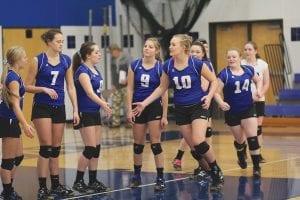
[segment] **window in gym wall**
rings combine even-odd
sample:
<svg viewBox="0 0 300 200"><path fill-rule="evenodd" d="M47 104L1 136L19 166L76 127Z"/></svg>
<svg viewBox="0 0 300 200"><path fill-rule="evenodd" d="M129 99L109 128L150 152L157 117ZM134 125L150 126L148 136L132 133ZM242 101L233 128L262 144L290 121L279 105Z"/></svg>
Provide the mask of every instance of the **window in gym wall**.
<svg viewBox="0 0 300 200"><path fill-rule="evenodd" d="M300 41L300 27L293 27L295 28L291 28L291 41Z"/></svg>
<svg viewBox="0 0 300 200"><path fill-rule="evenodd" d="M75 38L76 40L75 36L67 36L67 48L70 49L75 49L76 47L76 42Z"/></svg>
<svg viewBox="0 0 300 200"><path fill-rule="evenodd" d="M108 35L104 36L103 34L101 37L101 46L102 48L107 47L111 46L110 45L110 39Z"/></svg>
<svg viewBox="0 0 300 200"><path fill-rule="evenodd" d="M130 35L123 35L123 47L128 48L129 47L133 47L134 45L134 38L132 34Z"/></svg>
<svg viewBox="0 0 300 200"><path fill-rule="evenodd" d="M87 42L91 41L92 43L93 39L93 36L85 35L84 37L84 41ZM90 37L92 38L89 38Z"/></svg>

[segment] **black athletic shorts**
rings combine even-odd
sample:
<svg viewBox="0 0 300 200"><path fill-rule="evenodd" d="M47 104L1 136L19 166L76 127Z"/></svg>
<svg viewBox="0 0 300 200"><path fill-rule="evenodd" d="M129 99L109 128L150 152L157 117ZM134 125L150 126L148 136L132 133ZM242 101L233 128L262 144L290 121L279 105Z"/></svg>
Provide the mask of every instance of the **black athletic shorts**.
<svg viewBox="0 0 300 200"><path fill-rule="evenodd" d="M79 129L84 127L93 126L102 125L101 117L100 112L80 112L79 115L80 119L80 123L76 126L74 126L74 129Z"/></svg>
<svg viewBox="0 0 300 200"><path fill-rule="evenodd" d="M144 124L150 121L159 120L161 120L163 111L162 110L162 106L160 102L156 101L148 105L143 111L139 117L135 117L135 122L133 123L140 124ZM136 106L132 106L133 109Z"/></svg>
<svg viewBox="0 0 300 200"><path fill-rule="evenodd" d="M16 120L0 117L0 138L10 137L15 138L19 138L21 134L21 130L19 125L19 121L15 119Z"/></svg>
<svg viewBox="0 0 300 200"><path fill-rule="evenodd" d="M175 105L175 114L176 124L179 125L184 125L191 124L193 120L198 119L202 119L207 120L208 118L208 110L202 108L202 103L197 103L197 104L181 106L177 105Z"/></svg>
<svg viewBox="0 0 300 200"><path fill-rule="evenodd" d="M241 120L244 119L255 117L257 117L255 106L254 105L245 111L240 113L229 113L227 110L225 113L225 123L229 126L236 126L241 124Z"/></svg>
<svg viewBox="0 0 300 200"><path fill-rule="evenodd" d="M264 116L265 116L265 101L257 101L259 102L255 102L256 111L257 113L257 117Z"/></svg>
<svg viewBox="0 0 300 200"><path fill-rule="evenodd" d="M32 112L31 120L35 119L44 118L50 118L52 119L52 123L65 123L66 121L66 117L65 106L55 106L51 105L41 104L34 103L33 105Z"/></svg>

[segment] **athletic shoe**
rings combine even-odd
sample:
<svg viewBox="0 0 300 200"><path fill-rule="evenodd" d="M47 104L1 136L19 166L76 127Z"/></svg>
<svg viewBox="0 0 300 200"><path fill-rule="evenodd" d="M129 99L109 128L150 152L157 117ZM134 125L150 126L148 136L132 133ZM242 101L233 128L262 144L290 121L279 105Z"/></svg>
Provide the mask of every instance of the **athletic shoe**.
<svg viewBox="0 0 300 200"><path fill-rule="evenodd" d="M60 195L58 196L66 197L73 196L74 194L73 190L71 190L71 189L64 185L62 185L60 184L59 186L54 189L52 187L51 191L51 194Z"/></svg>
<svg viewBox="0 0 300 200"><path fill-rule="evenodd" d="M211 176L212 182L210 188L211 191L220 191L222 188L224 184L224 178L221 170L219 169L217 170L211 171Z"/></svg>
<svg viewBox="0 0 300 200"><path fill-rule="evenodd" d="M22 197L18 195L18 193L17 192L13 190L10 194L5 194L3 191L1 194L1 198L4 200L22 200Z"/></svg>
<svg viewBox="0 0 300 200"><path fill-rule="evenodd" d="M261 171L260 167L253 167L253 176L256 178L260 178L261 176Z"/></svg>
<svg viewBox="0 0 300 200"><path fill-rule="evenodd" d="M79 181L74 183L72 189L74 189L74 190L79 192L80 193L87 193L88 189L89 189L87 185L85 184L83 180L81 180Z"/></svg>
<svg viewBox="0 0 300 200"><path fill-rule="evenodd" d="M97 180L95 182L91 183L88 184L89 189L95 190L94 191L94 192L99 193L107 192L111 191L111 189L103 184L103 183Z"/></svg>
<svg viewBox="0 0 300 200"><path fill-rule="evenodd" d="M182 165L181 167L182 161L178 159L174 159L172 163L173 166L176 171L181 171L182 169Z"/></svg>
<svg viewBox="0 0 300 200"><path fill-rule="evenodd" d="M38 191L37 198L39 200L43 200L54 199L54 195L53 197L50 192L47 188L48 187L41 187L41 189L40 187Z"/></svg>
<svg viewBox="0 0 300 200"><path fill-rule="evenodd" d="M166 187L165 180L163 178L157 177L156 179L156 183L154 187L154 190L157 191L162 191L166 189Z"/></svg>
<svg viewBox="0 0 300 200"><path fill-rule="evenodd" d="M135 175L131 178L129 186L131 188L136 188L140 186L141 184L141 177L139 175Z"/></svg>
<svg viewBox="0 0 300 200"><path fill-rule="evenodd" d="M199 185L203 186L207 185L210 181L210 176L207 171L203 169L200 167L199 167L194 170L194 174L190 177L194 180L197 181Z"/></svg>

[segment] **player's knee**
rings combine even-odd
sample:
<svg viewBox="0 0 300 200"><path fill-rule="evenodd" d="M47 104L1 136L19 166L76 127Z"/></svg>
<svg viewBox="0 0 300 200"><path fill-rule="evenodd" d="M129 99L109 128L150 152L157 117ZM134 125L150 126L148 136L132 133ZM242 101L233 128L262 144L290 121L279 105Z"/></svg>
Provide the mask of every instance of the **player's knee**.
<svg viewBox="0 0 300 200"><path fill-rule="evenodd" d="M257 136L253 136L255 137L251 137L247 138L248 143L249 147L249 150L252 151L256 150L260 148Z"/></svg>
<svg viewBox="0 0 300 200"><path fill-rule="evenodd" d="M61 148L61 146L57 146L59 147L52 147L51 153L51 157L53 158L57 158L59 156Z"/></svg>
<svg viewBox="0 0 300 200"><path fill-rule="evenodd" d="M144 145L134 143L133 147L134 149L134 153L137 154L142 154L143 153Z"/></svg>
<svg viewBox="0 0 300 200"><path fill-rule="evenodd" d="M52 147L50 146L40 146L39 155L44 158L49 158L51 155Z"/></svg>
<svg viewBox="0 0 300 200"><path fill-rule="evenodd" d="M7 170L12 170L14 166L15 159L13 158L10 158L6 159L2 159L1 168Z"/></svg>
<svg viewBox="0 0 300 200"><path fill-rule="evenodd" d="M195 151L200 154L202 155L206 153L209 149L210 147L206 141L203 141L203 142L195 146L193 147L195 147Z"/></svg>
<svg viewBox="0 0 300 200"><path fill-rule="evenodd" d="M83 153L82 153L84 157L88 159L89 160L94 156L96 151L96 147L90 146L85 146Z"/></svg>
<svg viewBox="0 0 300 200"><path fill-rule="evenodd" d="M210 127L209 126L206 130L206 138L208 138L212 136L212 128Z"/></svg>
<svg viewBox="0 0 300 200"><path fill-rule="evenodd" d="M242 144L241 144L235 141L234 140L234 145L237 151L238 150L243 150L246 146L245 140Z"/></svg>
<svg viewBox="0 0 300 200"><path fill-rule="evenodd" d="M163 152L161 145L161 143L154 143L156 144L151 144L151 149L154 155L157 155Z"/></svg>
<svg viewBox="0 0 300 200"><path fill-rule="evenodd" d="M262 135L262 126L258 126L257 129L257 136Z"/></svg>
<svg viewBox="0 0 300 200"><path fill-rule="evenodd" d="M95 155L92 157L96 158L99 158L101 149L101 145L99 143L97 146L96 144L96 148Z"/></svg>
<svg viewBox="0 0 300 200"><path fill-rule="evenodd" d="M191 154L194 159L198 161L202 159L202 155L198 153L195 151L191 151Z"/></svg>
<svg viewBox="0 0 300 200"><path fill-rule="evenodd" d="M14 165L15 164L17 166L19 166L24 158L24 155L19 156L15 157Z"/></svg>

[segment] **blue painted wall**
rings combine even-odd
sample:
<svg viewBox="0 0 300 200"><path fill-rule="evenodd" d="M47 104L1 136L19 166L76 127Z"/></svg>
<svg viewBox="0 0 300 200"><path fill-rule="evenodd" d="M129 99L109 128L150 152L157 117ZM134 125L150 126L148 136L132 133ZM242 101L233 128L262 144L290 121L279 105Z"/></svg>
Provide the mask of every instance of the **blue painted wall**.
<svg viewBox="0 0 300 200"><path fill-rule="evenodd" d="M93 14L93 18L92 22L94 26L103 25L103 7L110 5L112 6L112 24L115 25L116 23L115 4L115 0L1 0L0 7L0 25L5 28L6 27L58 27L62 25L79 26L88 26L88 10L92 8Z"/></svg>

